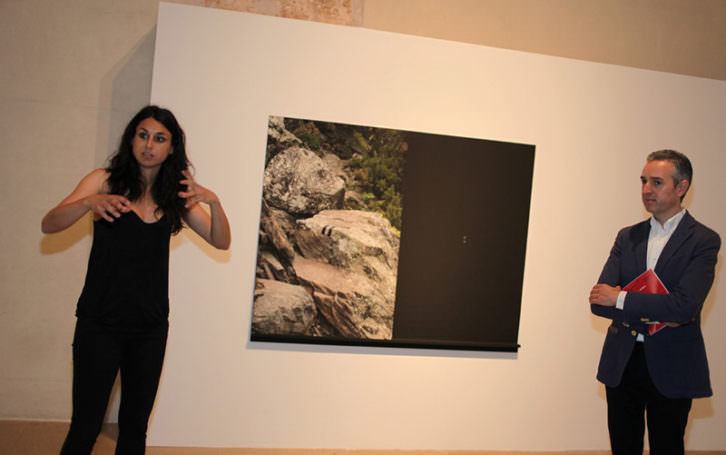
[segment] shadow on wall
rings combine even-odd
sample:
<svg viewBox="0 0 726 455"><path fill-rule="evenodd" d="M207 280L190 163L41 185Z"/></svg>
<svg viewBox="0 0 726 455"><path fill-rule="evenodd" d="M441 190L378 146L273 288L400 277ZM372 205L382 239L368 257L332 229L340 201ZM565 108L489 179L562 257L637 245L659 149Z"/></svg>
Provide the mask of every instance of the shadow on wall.
<svg viewBox="0 0 726 455"><path fill-rule="evenodd" d="M154 27L138 42L131 49L119 62L108 71L101 81L101 90L99 96L98 126L94 167L102 167L108 165L107 160L117 149L121 136L126 125L133 115L150 102L154 52L155 48L156 27Z"/></svg>
<svg viewBox="0 0 726 455"><path fill-rule="evenodd" d="M719 252L717 263L715 269L715 276L711 291L705 301L701 313L701 327L708 326L711 313L717 298L717 291L719 288L719 283L721 274L722 254ZM697 399L693 400L690 416L691 419L700 419L714 417L713 397L703 399ZM708 359L710 363L717 361L716 359L709 355ZM688 437L691 426L687 427L686 440ZM707 354L709 351L708 340L706 347Z"/></svg>
<svg viewBox="0 0 726 455"><path fill-rule="evenodd" d="M50 235L43 235L40 241L39 250L42 255L48 255L60 253L69 249L83 239L91 234L92 224L90 215L86 215L80 220L68 228L60 232Z"/></svg>
<svg viewBox="0 0 726 455"><path fill-rule="evenodd" d="M104 167L108 165L108 158L117 150L121 136L125 127L133 115L150 102L151 86L155 45L156 27L154 26L141 40L131 47L130 51L115 65L108 71L101 81L100 87L96 147L94 167ZM118 413L120 402L120 385L118 377L115 381L104 421L108 424L118 422Z"/></svg>
<svg viewBox="0 0 726 455"><path fill-rule="evenodd" d="M134 45L128 54L111 69L101 81L99 98L95 156L93 168L107 165L107 159L117 148L120 137L129 119L142 107L149 103L150 97L156 31L155 26L143 39ZM92 232L92 223L90 215L86 215L81 220L62 232L42 237L39 248L41 255L56 254L67 250ZM91 172L90 168L84 172Z"/></svg>

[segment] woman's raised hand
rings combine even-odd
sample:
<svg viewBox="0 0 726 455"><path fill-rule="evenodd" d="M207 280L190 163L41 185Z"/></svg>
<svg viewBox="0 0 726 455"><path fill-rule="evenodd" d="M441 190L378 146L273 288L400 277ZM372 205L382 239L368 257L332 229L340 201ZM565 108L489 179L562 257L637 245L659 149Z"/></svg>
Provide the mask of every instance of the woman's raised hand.
<svg viewBox="0 0 726 455"><path fill-rule="evenodd" d="M187 187L186 191L179 191L178 196L186 200L185 205L187 209L184 219L191 228L211 245L219 249L228 249L231 241L230 226L221 203L216 194L196 182L189 171L182 171L185 178L179 181ZM198 204L200 202L207 204L209 208L208 212Z"/></svg>
<svg viewBox="0 0 726 455"><path fill-rule="evenodd" d="M210 190L198 184L193 178L191 174L188 170L183 170L182 173L185 178L179 181L188 188L186 191L181 191L177 194L186 200L185 207L189 208L198 203L202 202L211 206L212 205L218 203L218 199L216 194Z"/></svg>

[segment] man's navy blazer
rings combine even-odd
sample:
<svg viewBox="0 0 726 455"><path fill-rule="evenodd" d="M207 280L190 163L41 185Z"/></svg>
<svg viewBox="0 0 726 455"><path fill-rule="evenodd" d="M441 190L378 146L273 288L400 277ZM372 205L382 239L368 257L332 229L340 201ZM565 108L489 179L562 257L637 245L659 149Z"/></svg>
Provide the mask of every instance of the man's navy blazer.
<svg viewBox="0 0 726 455"><path fill-rule="evenodd" d="M720 235L695 220L687 211L662 251L654 270L670 294L649 294L628 292L622 309L591 304L593 314L611 319L612 323L608 329L596 378L607 386L614 387L619 384L635 343L637 333L645 334L644 349L650 377L658 390L668 398L698 398L712 395L705 347L700 325L701 310L714 279L714 271L720 244ZM620 231L597 283L624 287L646 270L647 250L650 223L649 219ZM648 321L675 322L682 324L677 327L666 327L649 336L646 325Z"/></svg>

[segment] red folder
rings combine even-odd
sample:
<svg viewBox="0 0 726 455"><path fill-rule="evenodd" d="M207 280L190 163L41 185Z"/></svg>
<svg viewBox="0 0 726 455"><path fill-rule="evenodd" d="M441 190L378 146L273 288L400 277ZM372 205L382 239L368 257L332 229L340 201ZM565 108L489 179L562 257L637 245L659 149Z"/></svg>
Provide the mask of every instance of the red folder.
<svg viewBox="0 0 726 455"><path fill-rule="evenodd" d="M651 294L668 294L668 291L657 275L652 269L648 269L623 288L624 291L631 292L637 292ZM648 323L648 331L649 335L653 335L667 325L665 323L657 322L652 323Z"/></svg>

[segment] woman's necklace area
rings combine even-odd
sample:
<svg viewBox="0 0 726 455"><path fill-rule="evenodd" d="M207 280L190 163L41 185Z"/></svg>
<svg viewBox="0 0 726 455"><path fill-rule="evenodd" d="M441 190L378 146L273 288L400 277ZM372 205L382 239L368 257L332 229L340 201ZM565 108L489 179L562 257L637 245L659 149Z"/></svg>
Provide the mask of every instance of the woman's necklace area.
<svg viewBox="0 0 726 455"><path fill-rule="evenodd" d="M144 222L149 223L156 222L160 217L156 210L158 207L149 193L147 192L138 200L133 203L132 207Z"/></svg>

